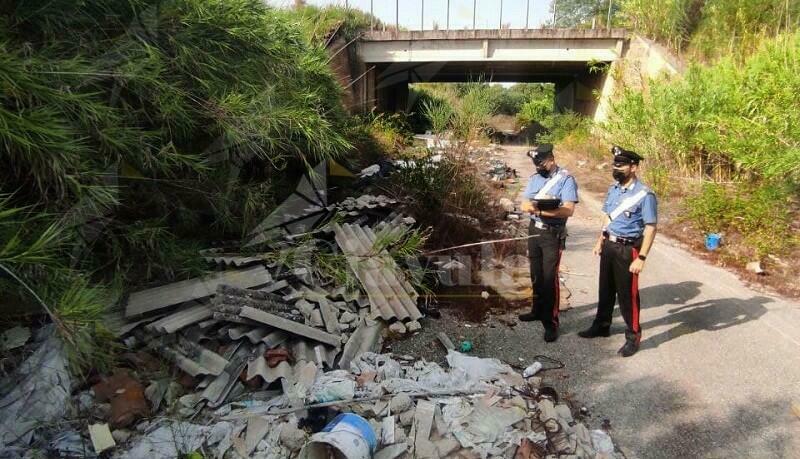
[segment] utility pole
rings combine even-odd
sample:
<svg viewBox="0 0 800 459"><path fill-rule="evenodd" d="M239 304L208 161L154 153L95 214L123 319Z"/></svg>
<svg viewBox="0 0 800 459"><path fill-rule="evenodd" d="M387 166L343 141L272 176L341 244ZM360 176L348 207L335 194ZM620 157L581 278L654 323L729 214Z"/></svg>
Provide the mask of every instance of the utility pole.
<svg viewBox="0 0 800 459"><path fill-rule="evenodd" d="M526 22L525 29L528 30L529 28L529 22L530 4L530 0L526 0Z"/></svg>
<svg viewBox="0 0 800 459"><path fill-rule="evenodd" d="M447 4L446 21L446 30L449 30L450 28L450 0L447 0Z"/></svg>
<svg viewBox="0 0 800 459"><path fill-rule="evenodd" d="M425 0L421 0L421 30L425 31L424 30L424 12Z"/></svg>
<svg viewBox="0 0 800 459"><path fill-rule="evenodd" d="M396 0L396 31L399 31L399 0Z"/></svg>
<svg viewBox="0 0 800 459"><path fill-rule="evenodd" d="M607 20L607 29L611 30L610 29L611 27L611 20L612 8L613 0L609 0L609 4Z"/></svg>
<svg viewBox="0 0 800 459"><path fill-rule="evenodd" d="M370 0L370 30L373 31L374 29L374 17L373 10L374 4L373 6L374 0Z"/></svg>
<svg viewBox="0 0 800 459"><path fill-rule="evenodd" d="M502 28L503 22L502 24L503 16L503 0L500 0L500 20L499 29L502 30Z"/></svg>

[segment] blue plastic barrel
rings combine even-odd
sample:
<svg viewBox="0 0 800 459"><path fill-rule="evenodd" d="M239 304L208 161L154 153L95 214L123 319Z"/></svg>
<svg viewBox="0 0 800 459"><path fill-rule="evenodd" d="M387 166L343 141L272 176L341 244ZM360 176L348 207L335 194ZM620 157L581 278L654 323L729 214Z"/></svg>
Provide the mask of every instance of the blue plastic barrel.
<svg viewBox="0 0 800 459"><path fill-rule="evenodd" d="M374 431L368 422L360 416L350 413L343 413L334 418L322 431L312 435L311 439L301 450L299 459L328 459L335 450L335 456L347 459L370 459L377 447L377 439Z"/></svg>
<svg viewBox="0 0 800 459"><path fill-rule="evenodd" d="M365 439L370 448L370 450L374 452L377 446L377 439L374 431L368 422L362 417L352 413L342 413L332 420L323 430L323 432L349 431L357 434Z"/></svg>
<svg viewBox="0 0 800 459"><path fill-rule="evenodd" d="M710 252L719 248L722 237L719 233L708 233L705 238L705 246Z"/></svg>

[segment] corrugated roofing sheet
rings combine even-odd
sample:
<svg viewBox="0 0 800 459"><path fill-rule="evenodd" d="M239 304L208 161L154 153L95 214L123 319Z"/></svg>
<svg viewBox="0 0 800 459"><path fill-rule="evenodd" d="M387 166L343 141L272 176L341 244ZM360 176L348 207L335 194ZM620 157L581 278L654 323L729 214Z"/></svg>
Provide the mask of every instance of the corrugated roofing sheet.
<svg viewBox="0 0 800 459"><path fill-rule="evenodd" d="M253 287L271 282L271 276L264 266L255 266L242 270L234 270L217 273L211 275L170 284L150 289L132 293L126 307L126 318L139 315L192 300L205 298L215 294L218 286L224 284L245 288Z"/></svg>
<svg viewBox="0 0 800 459"><path fill-rule="evenodd" d="M169 315L147 325L145 328L149 330L161 333L173 333L187 326L207 319L213 317L213 311L210 304L203 304L187 308Z"/></svg>
<svg viewBox="0 0 800 459"><path fill-rule="evenodd" d="M376 254L374 249L376 237L372 229L346 223L341 225L335 223L334 228L336 242L346 255L349 263L368 295L371 305L385 321L396 318L400 320L418 320L422 315L415 304L418 295L402 274L391 256L385 251Z"/></svg>

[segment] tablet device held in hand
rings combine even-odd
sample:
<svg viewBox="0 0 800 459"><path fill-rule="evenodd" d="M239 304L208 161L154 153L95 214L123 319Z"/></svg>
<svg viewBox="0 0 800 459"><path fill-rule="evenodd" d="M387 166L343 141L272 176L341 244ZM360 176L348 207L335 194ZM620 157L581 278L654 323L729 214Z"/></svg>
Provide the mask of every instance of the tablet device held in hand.
<svg viewBox="0 0 800 459"><path fill-rule="evenodd" d="M553 210L559 208L561 203L561 200L557 198L544 198L542 199L533 199L532 201L537 204L538 209L543 210Z"/></svg>

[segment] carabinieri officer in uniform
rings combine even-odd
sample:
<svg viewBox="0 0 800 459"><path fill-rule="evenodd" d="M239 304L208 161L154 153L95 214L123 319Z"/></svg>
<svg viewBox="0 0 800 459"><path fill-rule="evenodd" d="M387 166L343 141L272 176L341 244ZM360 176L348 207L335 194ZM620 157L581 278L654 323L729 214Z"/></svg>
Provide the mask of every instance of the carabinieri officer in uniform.
<svg viewBox="0 0 800 459"><path fill-rule="evenodd" d="M576 181L570 173L556 164L552 144L540 144L535 149L528 152L538 172L531 176L523 195L524 199L520 209L531 214L528 245L531 278L533 289L532 311L519 316L520 321L541 321L544 327L544 341L553 342L558 338L560 289L558 274L560 261L566 238L566 224L568 217L572 216L578 199L578 193ZM560 206L550 210L539 209L535 199L560 199Z"/></svg>
<svg viewBox="0 0 800 459"><path fill-rule="evenodd" d="M625 335L626 341L619 351L623 357L629 357L638 351L641 339L640 318L640 300L638 286L638 278L644 266L656 234L657 214L657 201L654 193L637 179L638 166L642 158L637 153L614 146L611 151L614 155L613 176L616 182L609 189L602 209L605 215L602 231L592 253L600 256L599 293L596 317L590 328L578 333L583 338L608 337L615 303L619 299L620 310L627 326Z"/></svg>

